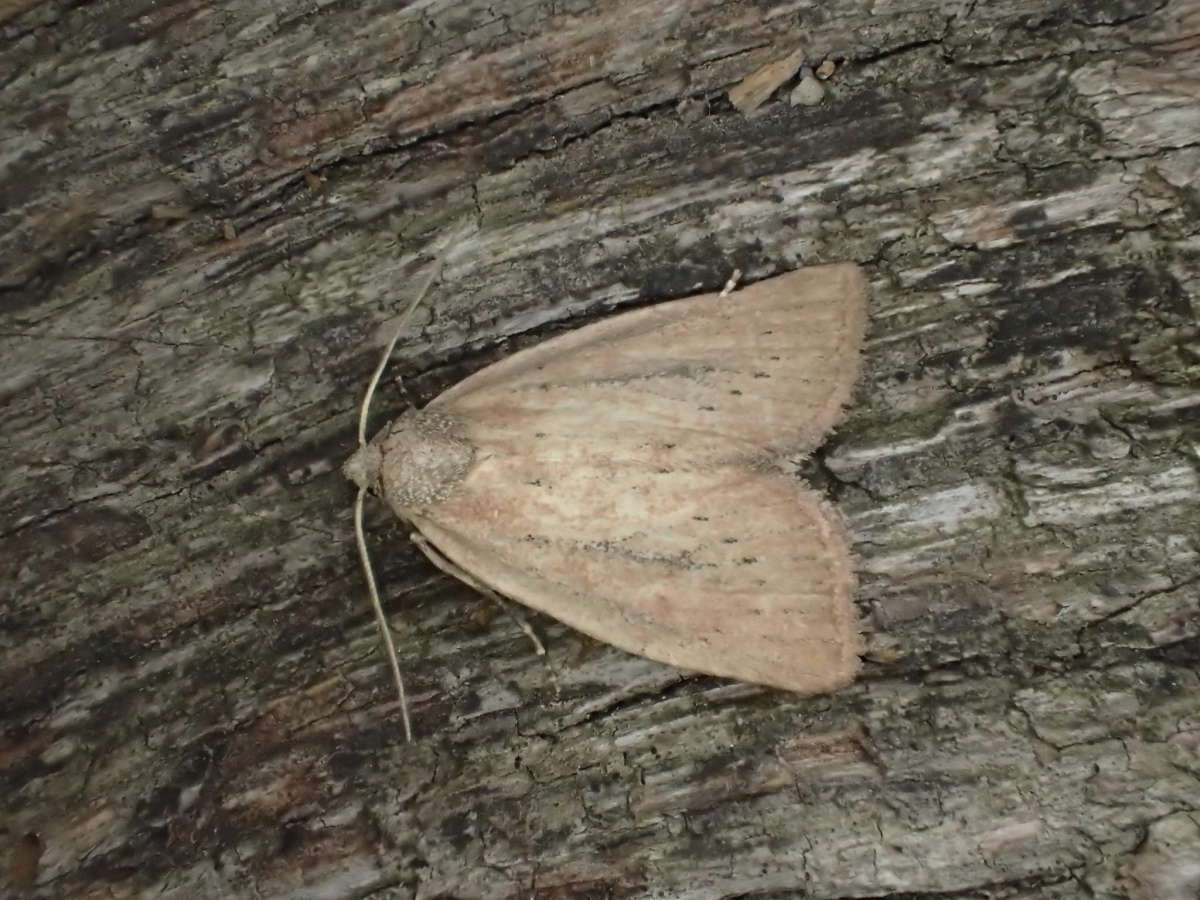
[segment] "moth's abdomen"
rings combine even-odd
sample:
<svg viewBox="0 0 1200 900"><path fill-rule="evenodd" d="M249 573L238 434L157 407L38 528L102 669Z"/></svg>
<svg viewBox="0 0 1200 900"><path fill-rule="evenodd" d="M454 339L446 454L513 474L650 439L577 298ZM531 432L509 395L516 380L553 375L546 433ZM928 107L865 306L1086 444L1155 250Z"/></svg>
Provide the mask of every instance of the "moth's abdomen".
<svg viewBox="0 0 1200 900"><path fill-rule="evenodd" d="M449 499L470 470L475 460L475 448L467 438L459 420L451 414L435 409L409 410L394 421L380 441L381 456L380 481L384 498L401 514Z"/></svg>

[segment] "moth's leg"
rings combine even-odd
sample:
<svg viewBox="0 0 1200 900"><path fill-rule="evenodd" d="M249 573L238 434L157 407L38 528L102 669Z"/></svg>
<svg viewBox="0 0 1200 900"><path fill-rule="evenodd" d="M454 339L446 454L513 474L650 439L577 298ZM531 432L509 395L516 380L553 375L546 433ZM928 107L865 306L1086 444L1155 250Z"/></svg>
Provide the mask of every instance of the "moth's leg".
<svg viewBox="0 0 1200 900"><path fill-rule="evenodd" d="M536 653L541 656L546 654L545 647L523 615L504 597L485 585L469 573L445 557L420 533L415 532L410 534L410 538L436 567L447 574L461 581L495 602L509 615L532 642Z"/></svg>

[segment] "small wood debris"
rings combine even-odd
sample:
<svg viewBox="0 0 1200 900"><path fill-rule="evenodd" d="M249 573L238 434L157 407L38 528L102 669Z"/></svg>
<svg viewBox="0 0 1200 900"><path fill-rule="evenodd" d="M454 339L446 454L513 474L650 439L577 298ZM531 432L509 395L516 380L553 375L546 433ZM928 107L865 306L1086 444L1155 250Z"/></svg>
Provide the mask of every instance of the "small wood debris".
<svg viewBox="0 0 1200 900"><path fill-rule="evenodd" d="M781 86L792 78L800 68L806 52L800 47L783 59L764 65L730 89L728 95L731 102L741 113L750 114L756 110Z"/></svg>
<svg viewBox="0 0 1200 900"><path fill-rule="evenodd" d="M807 106L819 104L824 98L826 93L825 88L809 68L805 67L801 71L800 80L790 94L789 101L792 106L803 105Z"/></svg>
<svg viewBox="0 0 1200 900"><path fill-rule="evenodd" d="M169 220L179 220L186 219L190 216L190 212L187 208L173 204L153 204L150 210L151 216L156 219Z"/></svg>

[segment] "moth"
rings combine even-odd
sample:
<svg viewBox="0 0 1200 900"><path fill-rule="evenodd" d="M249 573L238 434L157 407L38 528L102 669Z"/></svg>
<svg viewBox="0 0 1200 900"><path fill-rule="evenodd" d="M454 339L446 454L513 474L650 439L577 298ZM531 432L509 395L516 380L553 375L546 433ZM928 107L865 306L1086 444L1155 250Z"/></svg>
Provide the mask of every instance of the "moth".
<svg viewBox="0 0 1200 900"><path fill-rule="evenodd" d="M866 322L866 280L857 265L847 263L799 269L740 289L676 300L624 313L562 334L482 369L365 439L366 405L394 343L388 347L365 398L360 421L360 447L344 468L360 489L355 514L360 536L363 493L374 493L417 530L413 536L435 563L476 586L522 603L617 648L674 666L808 694L834 690L856 677L862 647L852 597L855 583L848 537L839 515L821 496L786 472L787 462L816 448L838 421L855 385ZM372 578L367 578L402 699L404 688Z"/></svg>

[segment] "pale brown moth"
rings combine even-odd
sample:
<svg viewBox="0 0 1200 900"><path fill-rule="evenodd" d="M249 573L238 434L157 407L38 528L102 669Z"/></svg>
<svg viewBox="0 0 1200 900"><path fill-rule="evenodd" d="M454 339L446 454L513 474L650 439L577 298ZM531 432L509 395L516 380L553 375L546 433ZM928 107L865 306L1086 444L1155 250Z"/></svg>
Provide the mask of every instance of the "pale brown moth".
<svg viewBox="0 0 1200 900"><path fill-rule="evenodd" d="M344 469L360 488L355 518L361 535L362 494L375 492L418 531L413 536L435 563L477 587L512 598L615 647L675 666L808 694L833 690L851 681L858 671L861 642L852 596L855 584L847 535L835 509L783 469L788 460L814 449L837 422L855 384L866 321L866 281L856 264L809 267L757 282L730 295L708 294L627 312L547 340L469 376L418 410L409 410L365 442L366 406L395 340L389 346L367 392L360 419L360 447ZM372 578L367 577L402 701L404 688Z"/></svg>

